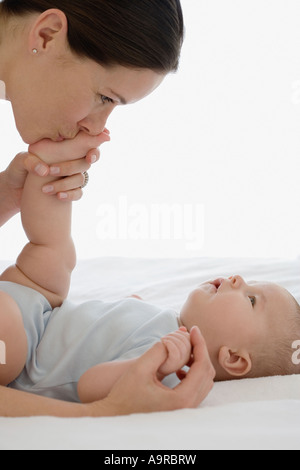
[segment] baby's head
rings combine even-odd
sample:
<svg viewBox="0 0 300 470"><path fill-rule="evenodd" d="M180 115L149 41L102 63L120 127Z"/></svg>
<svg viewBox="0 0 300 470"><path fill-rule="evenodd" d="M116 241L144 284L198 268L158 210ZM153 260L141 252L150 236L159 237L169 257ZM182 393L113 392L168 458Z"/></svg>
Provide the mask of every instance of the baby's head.
<svg viewBox="0 0 300 470"><path fill-rule="evenodd" d="M209 353L217 374L216 380L220 381L241 378L249 378L279 375L287 375L300 373L300 366L295 365L292 360L294 352L292 345L296 340L300 341L300 307L294 298L287 290L273 283L259 282L252 282L246 283L242 277L234 276L228 279L221 278L217 280L205 283L191 293L182 310L180 316L181 323L189 330L195 325L199 327L207 343Z"/></svg>

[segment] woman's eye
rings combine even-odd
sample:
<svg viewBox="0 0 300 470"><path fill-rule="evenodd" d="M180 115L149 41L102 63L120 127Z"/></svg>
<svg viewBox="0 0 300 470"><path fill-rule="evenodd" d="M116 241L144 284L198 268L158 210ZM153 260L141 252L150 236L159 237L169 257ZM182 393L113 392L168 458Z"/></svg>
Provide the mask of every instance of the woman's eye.
<svg viewBox="0 0 300 470"><path fill-rule="evenodd" d="M100 95L100 98L103 104L109 103L113 103L114 102L113 99L110 98L104 95Z"/></svg>
<svg viewBox="0 0 300 470"><path fill-rule="evenodd" d="M253 307L255 306L256 302L256 297L252 296L249 296L250 301Z"/></svg>

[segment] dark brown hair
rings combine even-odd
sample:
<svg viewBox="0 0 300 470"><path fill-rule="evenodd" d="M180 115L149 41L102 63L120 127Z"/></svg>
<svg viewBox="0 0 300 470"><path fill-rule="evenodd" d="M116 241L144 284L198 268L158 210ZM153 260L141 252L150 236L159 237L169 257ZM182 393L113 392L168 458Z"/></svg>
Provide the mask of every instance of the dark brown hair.
<svg viewBox="0 0 300 470"><path fill-rule="evenodd" d="M87 57L103 65L120 65L137 68L146 68L161 73L177 71L184 33L183 17L180 0L4 0L1 4L1 13L12 15L22 15L34 12L43 12L52 8L56 8L64 12L68 20L68 39L71 50L79 55Z"/></svg>

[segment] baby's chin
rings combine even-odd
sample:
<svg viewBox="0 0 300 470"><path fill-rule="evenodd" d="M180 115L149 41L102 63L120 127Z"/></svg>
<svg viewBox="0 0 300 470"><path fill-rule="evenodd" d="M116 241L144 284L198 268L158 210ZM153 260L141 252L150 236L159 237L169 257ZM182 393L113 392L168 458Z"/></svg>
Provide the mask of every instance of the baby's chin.
<svg viewBox="0 0 300 470"><path fill-rule="evenodd" d="M196 318L192 311L188 310L183 307L182 311L178 317L178 321L179 327L184 327L190 332L193 327L196 326L200 329L201 329L201 323L199 318Z"/></svg>
<svg viewBox="0 0 300 470"><path fill-rule="evenodd" d="M182 327L186 327L186 326L183 322L181 318L181 314L179 314L177 318L179 328Z"/></svg>

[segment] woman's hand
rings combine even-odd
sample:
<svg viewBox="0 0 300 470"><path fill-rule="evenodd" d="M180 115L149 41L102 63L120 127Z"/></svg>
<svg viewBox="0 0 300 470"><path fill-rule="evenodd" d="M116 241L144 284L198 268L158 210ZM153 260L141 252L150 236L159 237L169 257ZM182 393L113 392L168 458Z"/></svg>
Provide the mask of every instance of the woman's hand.
<svg viewBox="0 0 300 470"><path fill-rule="evenodd" d="M81 131L75 139L61 142L53 142L47 139L39 142L29 147L31 151L37 153L21 153L17 155L6 170L0 174L0 226L20 211L22 193L24 185L28 172L44 177L50 175L59 178L52 183L49 192L49 185L44 188L44 192L50 195L56 195L58 199L73 201L79 200L82 196L82 191L81 187L84 181L83 173L89 170L92 164L98 161L100 157L100 153L98 148L101 144L110 140L109 131L106 130L98 136L89 136ZM43 156L49 163L44 163Z"/></svg>
<svg viewBox="0 0 300 470"><path fill-rule="evenodd" d="M91 165L99 161L100 155L99 149L90 149L84 158L71 161L68 161L49 166L43 162L40 158L35 155L27 153L28 154L23 155L23 166L25 177L22 184L24 184L28 171L42 177L45 177L49 175L57 176L58 179L52 183L53 190L49 191L49 186L47 185L44 192L50 195L57 195L57 198L62 200L77 201L82 198L82 192L81 187L84 181L83 173L91 168Z"/></svg>
<svg viewBox="0 0 300 470"><path fill-rule="evenodd" d="M136 413L170 411L185 408L196 408L205 398L212 389L215 372L209 357L205 341L198 328L194 327L191 331L191 341L193 349L193 359L190 370L184 377L179 385L172 390L163 386L157 378L157 371L167 358L167 351L162 342L158 343L139 359L133 363L132 367L127 371L115 385L106 399L89 404L69 403L23 392L0 386L0 416L11 417L40 416L75 417L89 416L93 417L126 415Z"/></svg>
<svg viewBox="0 0 300 470"><path fill-rule="evenodd" d="M214 386L215 371L209 357L205 341L198 328L194 327L190 330L193 358L189 372L183 378L180 384L173 389L165 387L157 378L157 373L161 366L166 360L168 356L166 348L162 342L155 344L151 349L135 362L116 384L106 399L87 405L92 416L110 416L163 411L170 411L185 408L196 408L206 397Z"/></svg>
<svg viewBox="0 0 300 470"><path fill-rule="evenodd" d="M0 226L4 225L8 220L20 211L23 188L29 171L40 176L45 176L49 174L49 167L43 164L40 159L27 153L20 153L15 157L6 170L0 173Z"/></svg>
<svg viewBox="0 0 300 470"><path fill-rule="evenodd" d="M56 194L59 199L73 201L80 199L82 195L82 186L84 182L84 178L83 173L89 170L92 164L98 161L100 157L100 153L98 147L104 143L110 141L109 131L106 128L99 136L91 136L81 131L74 139L61 142L56 142L46 139L29 146L29 155L25 163L27 169L33 169L42 176L51 175L60 179L44 187L43 191L51 196ZM38 159L41 158L42 162Z"/></svg>

